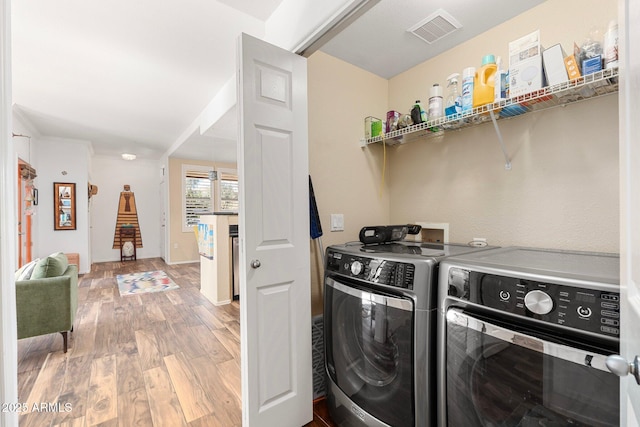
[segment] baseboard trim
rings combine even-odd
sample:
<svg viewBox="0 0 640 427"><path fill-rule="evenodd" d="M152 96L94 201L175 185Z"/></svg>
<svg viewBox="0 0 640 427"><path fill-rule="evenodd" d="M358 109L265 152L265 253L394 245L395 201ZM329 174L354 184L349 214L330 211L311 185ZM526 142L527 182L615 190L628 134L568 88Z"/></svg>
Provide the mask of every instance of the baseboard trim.
<svg viewBox="0 0 640 427"><path fill-rule="evenodd" d="M231 300L223 300L225 301L219 301L221 302L212 303L216 306L219 306L226 305L231 303Z"/></svg>
<svg viewBox="0 0 640 427"><path fill-rule="evenodd" d="M174 261L170 262L165 261L166 264L169 265L187 264L192 263L199 263L200 261L200 259L195 259L197 260L178 261Z"/></svg>

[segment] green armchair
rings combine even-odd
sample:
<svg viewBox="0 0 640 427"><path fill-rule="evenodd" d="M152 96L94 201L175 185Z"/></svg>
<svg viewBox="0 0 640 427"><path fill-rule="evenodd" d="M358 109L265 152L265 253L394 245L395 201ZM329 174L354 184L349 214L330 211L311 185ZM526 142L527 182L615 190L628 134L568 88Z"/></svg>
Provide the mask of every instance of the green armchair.
<svg viewBox="0 0 640 427"><path fill-rule="evenodd" d="M54 277L38 278L16 281L16 302L18 339L59 332L63 335L64 352L67 353L68 343L68 332L72 331L78 303L77 295L78 287L78 267L74 264L69 264L62 275Z"/></svg>

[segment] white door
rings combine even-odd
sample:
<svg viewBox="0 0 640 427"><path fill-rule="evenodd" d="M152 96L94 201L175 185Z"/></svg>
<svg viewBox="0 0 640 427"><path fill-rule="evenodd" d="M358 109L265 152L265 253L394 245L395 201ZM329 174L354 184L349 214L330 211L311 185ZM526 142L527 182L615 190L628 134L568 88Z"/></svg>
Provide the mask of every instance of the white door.
<svg viewBox="0 0 640 427"><path fill-rule="evenodd" d="M640 356L640 196L640 127L640 58L640 28L636 25L640 17L640 4L633 0L621 0L619 3L621 76L619 98L620 128L621 217L620 223L621 235L621 262L622 304L621 311L621 355L628 361L633 361L636 355ZM626 426L638 426L640 418L640 386L630 374L622 378L621 399L621 425Z"/></svg>
<svg viewBox="0 0 640 427"><path fill-rule="evenodd" d="M243 425L252 427L271 426L300 426L312 421L312 377L308 173L307 94L307 76L306 59L242 33L239 39L239 73L238 96L239 132L238 156L239 178L239 206L242 398L243 410Z"/></svg>

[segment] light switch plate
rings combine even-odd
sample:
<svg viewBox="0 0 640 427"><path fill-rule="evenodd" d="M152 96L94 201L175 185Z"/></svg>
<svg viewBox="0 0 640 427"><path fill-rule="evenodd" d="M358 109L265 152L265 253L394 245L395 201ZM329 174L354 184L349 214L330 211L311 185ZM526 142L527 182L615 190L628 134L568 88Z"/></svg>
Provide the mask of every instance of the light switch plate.
<svg viewBox="0 0 640 427"><path fill-rule="evenodd" d="M332 231L344 231L344 215L342 214L331 214L330 218L331 230Z"/></svg>

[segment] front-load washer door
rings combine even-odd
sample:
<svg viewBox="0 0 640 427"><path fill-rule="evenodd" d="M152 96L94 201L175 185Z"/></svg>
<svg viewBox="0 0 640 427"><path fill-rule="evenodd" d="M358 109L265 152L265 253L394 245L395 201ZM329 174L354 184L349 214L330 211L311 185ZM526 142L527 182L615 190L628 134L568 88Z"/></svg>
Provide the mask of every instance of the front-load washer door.
<svg viewBox="0 0 640 427"><path fill-rule="evenodd" d="M384 295L337 282L328 276L325 281L325 343L328 373L335 384L360 408L384 423L397 427L414 425L413 381L413 300L404 297Z"/></svg>
<svg viewBox="0 0 640 427"><path fill-rule="evenodd" d="M607 370L604 359L615 350L582 344L583 349L559 335L551 336L551 331L537 331L529 325L506 324L498 319L488 319L475 313L469 313L457 308L450 308L446 314L446 378L446 425L460 427L532 426L613 427L619 425L619 378Z"/></svg>

